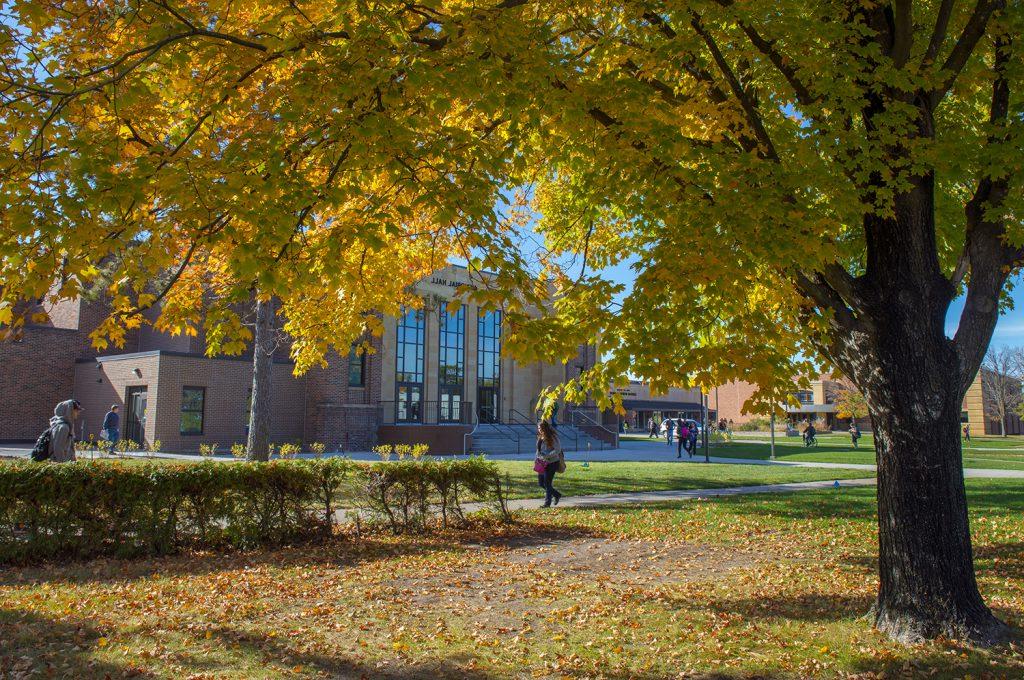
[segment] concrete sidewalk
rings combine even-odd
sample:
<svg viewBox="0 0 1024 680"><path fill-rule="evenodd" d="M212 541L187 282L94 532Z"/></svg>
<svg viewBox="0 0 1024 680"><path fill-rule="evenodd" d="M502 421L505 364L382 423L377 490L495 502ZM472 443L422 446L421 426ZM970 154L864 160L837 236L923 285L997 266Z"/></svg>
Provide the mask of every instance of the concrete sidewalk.
<svg viewBox="0 0 1024 680"><path fill-rule="evenodd" d="M873 478L838 480L839 486L835 487L836 481L818 481L706 489L656 491L563 497L557 507L594 507L624 504L628 505L740 495L755 494L780 493L834 489L838 491L850 487L874 486L877 481ZM544 499L532 498L508 501L509 510L528 510L541 508ZM467 505L466 509L474 509Z"/></svg>

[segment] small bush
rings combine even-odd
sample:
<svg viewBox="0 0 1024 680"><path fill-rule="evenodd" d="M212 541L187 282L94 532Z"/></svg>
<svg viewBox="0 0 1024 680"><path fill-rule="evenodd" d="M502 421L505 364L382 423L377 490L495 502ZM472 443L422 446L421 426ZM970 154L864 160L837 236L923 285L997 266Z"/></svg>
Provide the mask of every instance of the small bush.
<svg viewBox="0 0 1024 680"><path fill-rule="evenodd" d="M739 431L747 432L764 431L769 430L771 426L769 418L759 417L755 417L744 423L739 424L735 429Z"/></svg>
<svg viewBox="0 0 1024 680"><path fill-rule="evenodd" d="M22 461L0 464L0 563L19 563L58 558L86 558L100 555L133 556L169 554L187 548L206 549L243 548L278 545L330 533L336 521L336 510L343 505L360 507L370 520L396 531L421 531L463 520L463 500L481 500L505 511L500 478L494 465L479 458L464 460L407 460L398 462L363 464L340 458L223 463L206 460L200 463L127 465L119 462L35 463Z"/></svg>

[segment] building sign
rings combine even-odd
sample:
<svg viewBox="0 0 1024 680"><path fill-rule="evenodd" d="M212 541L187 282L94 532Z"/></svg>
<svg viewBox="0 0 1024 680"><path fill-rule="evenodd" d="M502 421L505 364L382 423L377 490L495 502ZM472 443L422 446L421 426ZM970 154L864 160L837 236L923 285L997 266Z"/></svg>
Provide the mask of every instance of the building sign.
<svg viewBox="0 0 1024 680"><path fill-rule="evenodd" d="M475 290L479 287L468 280L465 272L453 267L448 267L420 281L414 288L422 295L435 295L444 299L449 299L455 295L458 288L463 287Z"/></svg>
<svg viewBox="0 0 1024 680"><path fill-rule="evenodd" d="M467 285L476 290L476 286L468 284L468 282L454 280L450 280L443 277L435 276L431 278L430 284L436 285L444 287L457 288L461 286Z"/></svg>

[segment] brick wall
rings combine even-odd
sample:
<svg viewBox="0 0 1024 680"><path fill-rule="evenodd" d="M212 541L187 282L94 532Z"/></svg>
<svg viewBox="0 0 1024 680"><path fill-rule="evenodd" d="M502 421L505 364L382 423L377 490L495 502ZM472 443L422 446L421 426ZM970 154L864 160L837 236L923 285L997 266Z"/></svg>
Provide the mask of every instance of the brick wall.
<svg viewBox="0 0 1024 680"><path fill-rule="evenodd" d="M708 408L714 412L717 403L718 419L732 420L735 425L747 422L755 415L743 413L743 405L753 394L757 389L756 385L742 381L733 381L710 390L708 400Z"/></svg>
<svg viewBox="0 0 1024 680"><path fill-rule="evenodd" d="M310 369L306 377L306 412L304 438L306 442L321 442L331 451L366 451L377 443L380 415L382 355L380 339L374 339L371 343L377 351L366 355L364 387L349 387L348 382L348 358L333 352L327 356L327 367Z"/></svg>
<svg viewBox="0 0 1024 680"><path fill-rule="evenodd" d="M252 379L252 365L244 360L179 356L163 354L160 363L160 382L161 398L155 413L156 425L154 436L160 439L166 451L197 451L201 444L218 444L220 450L227 452L233 443L244 443L247 438L246 406ZM274 443L301 442L303 438L304 406L303 393L305 380L292 375L293 365L274 363L272 371L271 438ZM205 388L204 425L202 435L184 435L180 434L182 391L185 386Z"/></svg>
<svg viewBox="0 0 1024 680"><path fill-rule="evenodd" d="M155 353L143 354L129 354L118 357L104 357L100 361L80 360L75 367L75 382L74 393L85 409L82 418L82 437L88 441L90 434L98 440L104 415L114 403L120 406L122 437L127 437L125 397L129 387L146 387L147 410L143 443L150 444L156 439L156 421L153 415L156 411L160 397L159 371L161 356Z"/></svg>
<svg viewBox="0 0 1024 680"><path fill-rule="evenodd" d="M21 340L0 342L0 396L4 400L0 409L0 440L15 441L34 441L45 428L56 404L72 397L75 360L81 347L81 336L73 330L40 326L25 327Z"/></svg>

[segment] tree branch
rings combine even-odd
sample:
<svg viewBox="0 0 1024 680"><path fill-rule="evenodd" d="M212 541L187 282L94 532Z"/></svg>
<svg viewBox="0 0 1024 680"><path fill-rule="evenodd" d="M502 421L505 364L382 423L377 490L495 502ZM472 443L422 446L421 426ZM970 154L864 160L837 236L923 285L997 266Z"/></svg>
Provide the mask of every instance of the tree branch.
<svg viewBox="0 0 1024 680"><path fill-rule="evenodd" d="M935 25L927 48L923 56L921 64L926 67L931 65L935 60L945 41L947 35L949 22L954 4L954 0L942 0L938 11Z"/></svg>
<svg viewBox="0 0 1024 680"><path fill-rule="evenodd" d="M912 4L911 0L893 0L892 4L893 12L892 22L893 26L893 43L891 48L890 55L896 67L901 69L909 59L913 42L913 29Z"/></svg>
<svg viewBox="0 0 1024 680"><path fill-rule="evenodd" d="M979 0L960 36L943 65L941 71L947 74L944 80L931 93L933 105L937 105L953 85L974 51L979 41L985 33L989 20L994 12L1005 8L1005 0Z"/></svg>
<svg viewBox="0 0 1024 680"><path fill-rule="evenodd" d="M691 12L691 24L696 32L701 36L711 53L713 58L726 80L733 94L739 102L755 135L762 148L757 152L770 160L780 161L774 145L764 125L755 103L750 99L749 94L744 88L728 64L713 37L704 27L698 14Z"/></svg>
<svg viewBox="0 0 1024 680"><path fill-rule="evenodd" d="M1017 266L1024 257L1024 249L1011 246L1006 241L1005 216L998 214L1009 192L1011 175L992 176L986 170L965 209L967 224L964 250L960 258L966 265L959 263L953 277L962 279L969 267L970 275L965 304L953 342L960 362L961 394L966 393L977 371L990 340L999 316L999 299L1011 268ZM1007 70L1011 57L1012 38L1000 35L995 42L994 78L989 123L995 128L987 143L987 147L1005 143L1010 133L1007 129L1011 95Z"/></svg>

